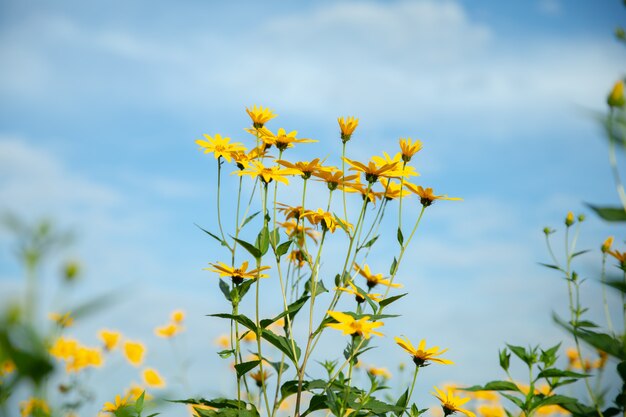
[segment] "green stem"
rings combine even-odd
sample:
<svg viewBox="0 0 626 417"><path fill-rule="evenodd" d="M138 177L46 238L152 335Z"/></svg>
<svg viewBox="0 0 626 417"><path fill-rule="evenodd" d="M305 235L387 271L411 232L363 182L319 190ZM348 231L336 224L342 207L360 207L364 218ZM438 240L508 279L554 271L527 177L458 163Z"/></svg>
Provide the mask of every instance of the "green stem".
<svg viewBox="0 0 626 417"><path fill-rule="evenodd" d="M419 371L419 366L415 366L415 370L412 382L407 399L407 407L408 409L408 404L410 404L414 389L416 381L417 376Z"/></svg>
<svg viewBox="0 0 626 417"><path fill-rule="evenodd" d="M611 108L609 115L609 123L610 125L608 130L609 134L609 158L611 169L614 179L616 185L616 189L621 202L624 209L626 212L626 193L623 186L620 176L619 170L617 166L617 162L615 148L615 140L612 127L613 121L613 109Z"/></svg>
<svg viewBox="0 0 626 417"><path fill-rule="evenodd" d="M608 304L606 288L606 264L607 254L603 253L601 273L602 292L603 300L604 311L607 322L608 329L610 333L614 334L614 331ZM622 300L622 304L624 304L624 300Z"/></svg>

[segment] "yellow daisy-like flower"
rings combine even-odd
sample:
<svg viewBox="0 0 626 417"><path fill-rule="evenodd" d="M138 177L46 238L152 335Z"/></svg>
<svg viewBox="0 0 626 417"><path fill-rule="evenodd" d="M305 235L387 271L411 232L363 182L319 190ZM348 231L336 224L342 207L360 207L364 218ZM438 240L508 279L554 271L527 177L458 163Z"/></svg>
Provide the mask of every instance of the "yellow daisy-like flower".
<svg viewBox="0 0 626 417"><path fill-rule="evenodd" d="M299 246L304 246L304 241L305 235L310 237L316 243L318 242L319 232L317 232L311 228L298 224L295 221L292 220L278 224L285 229L285 231L290 238L296 238L297 242Z"/></svg>
<svg viewBox="0 0 626 417"><path fill-rule="evenodd" d="M53 312L48 315L49 319L55 322L58 326L62 328L66 328L72 326L74 322L74 318L72 317L70 312L67 312L63 314Z"/></svg>
<svg viewBox="0 0 626 417"><path fill-rule="evenodd" d="M158 336L164 338L171 338L175 336L178 332L179 328L176 324L172 323L171 323L166 325L155 328L154 332Z"/></svg>
<svg viewBox="0 0 626 417"><path fill-rule="evenodd" d="M37 417L50 416L51 412L48 403L43 399L31 397L28 400L20 402L20 411L21 417L26 417L35 416Z"/></svg>
<svg viewBox="0 0 626 417"><path fill-rule="evenodd" d="M357 288L352 281L347 282L349 288L343 287L336 287L335 290L345 292L349 294L354 295L357 302L362 303L366 301L366 297L373 301L378 302L382 300L383 298L382 294L366 293L365 297L360 293Z"/></svg>
<svg viewBox="0 0 626 417"><path fill-rule="evenodd" d="M336 229L338 225L334 215L329 212L327 212L320 208L315 211L307 211L302 214L302 217L305 218L311 222L311 224L316 225L321 224L323 230L327 230L333 233Z"/></svg>
<svg viewBox="0 0 626 417"><path fill-rule="evenodd" d="M460 412L470 417L476 417L474 413L468 410L461 407L471 399L469 397L465 398L458 397L453 394L453 392L448 391L447 394L440 390L436 387L434 387L436 392L432 393L436 398L440 400L445 416L447 416L456 412Z"/></svg>
<svg viewBox="0 0 626 417"><path fill-rule="evenodd" d="M379 156L373 156L372 161L379 166L383 167L385 166L394 165L394 168L386 172L385 176L388 177L399 178L403 177L405 178L413 176L418 176L420 175L413 166L406 165L403 161L403 156L401 152L396 153L393 158L385 152L383 152L383 157Z"/></svg>
<svg viewBox="0 0 626 417"><path fill-rule="evenodd" d="M255 128L262 128L266 122L278 116L272 112L269 108L264 108L261 106L254 105L252 108L246 108L247 113L250 117L252 121Z"/></svg>
<svg viewBox="0 0 626 417"><path fill-rule="evenodd" d="M207 139L207 141L199 139L195 141L205 153L213 153L215 158L224 157L230 164L231 160L233 152L246 151L246 149L244 145L238 142L230 143L230 137L223 137L219 134L215 134L213 138L207 134L202 135Z"/></svg>
<svg viewBox="0 0 626 417"><path fill-rule="evenodd" d="M354 263L354 269L363 277L367 280L367 285L370 289L380 284L386 286L396 288L402 287L401 284L392 283L387 279L383 279L382 273L376 274L372 274L371 270L367 264L364 264L362 268L358 264Z"/></svg>
<svg viewBox="0 0 626 417"><path fill-rule="evenodd" d="M390 163L391 164L385 163L377 164L372 160L368 162L368 165L364 165L363 163L349 159L350 158L341 157L346 162L351 166L350 170L364 173L366 181L369 183L375 183L380 176L388 177L392 177L397 176L394 172L397 166L398 162ZM389 174L390 170L393 175Z"/></svg>
<svg viewBox="0 0 626 417"><path fill-rule="evenodd" d="M608 253L612 256L618 261L621 268L625 268L626 266L626 252L621 252L617 250L609 250Z"/></svg>
<svg viewBox="0 0 626 417"><path fill-rule="evenodd" d="M241 170L246 169L250 167L250 162L254 160L265 158L273 158L270 156L266 155L266 150L260 147L256 147L248 152L243 151L239 151L231 153L231 155L237 166Z"/></svg>
<svg viewBox="0 0 626 417"><path fill-rule="evenodd" d="M481 404L477 409L479 415L483 417L505 417L506 415L504 410L501 406L497 405L491 405Z"/></svg>
<svg viewBox="0 0 626 417"><path fill-rule="evenodd" d="M344 335L359 336L369 339L373 333L373 335L383 336L383 334L373 329L375 329L384 325L382 322L373 322L369 321L370 316L365 316L357 320L353 317L344 313L336 311L327 311L328 315L329 315L338 322L336 323L330 323L326 326L342 331Z"/></svg>
<svg viewBox="0 0 626 417"><path fill-rule="evenodd" d="M276 203L281 207L277 208L278 211L284 213L285 217L285 220L293 219L298 220L300 219L304 211L302 207L303 206L291 206L281 203Z"/></svg>
<svg viewBox="0 0 626 417"><path fill-rule="evenodd" d="M269 146L274 145L281 151L283 151L294 146L294 143L310 143L317 142L317 140L310 139L304 138L296 138L297 131L292 131L288 133L283 128L279 128L278 132L275 134L268 129L264 129L258 130L264 143Z"/></svg>
<svg viewBox="0 0 626 417"><path fill-rule="evenodd" d="M295 265L299 268L303 267L306 263L306 259L307 259L302 251L298 249L299 250L294 250L290 252L288 256L288 260L295 264Z"/></svg>
<svg viewBox="0 0 626 417"><path fill-rule="evenodd" d="M371 367L369 367L367 371L369 375L375 376L379 376L385 379L391 379L392 375L390 371L385 368Z"/></svg>
<svg viewBox="0 0 626 417"><path fill-rule="evenodd" d="M340 127L341 135L341 139L343 143L345 143L350 140L352 135L354 131L357 127L360 120L351 116L346 118L340 116L337 120Z"/></svg>
<svg viewBox="0 0 626 417"><path fill-rule="evenodd" d="M426 343L425 339L422 339L419 344L417 350L405 336L404 338L396 337L394 339L398 345L411 355L416 366L421 367L427 366L432 362L444 364L453 364L453 362L449 360L436 357L445 353L448 349L441 350L436 346L429 349L426 348Z"/></svg>
<svg viewBox="0 0 626 417"><path fill-rule="evenodd" d="M140 342L126 341L124 345L124 354L129 363L135 366L139 366L143 361L144 356L146 349L144 345Z"/></svg>
<svg viewBox="0 0 626 417"><path fill-rule="evenodd" d="M276 162L284 167L292 169L298 171L302 178L306 179L310 178L313 173L317 171L325 171L324 167L321 165L320 158L316 158L311 161L301 161L294 163L284 160L277 160Z"/></svg>
<svg viewBox="0 0 626 417"><path fill-rule="evenodd" d="M102 411L113 413L119 409L128 405L128 396L121 397L120 395L116 395L114 402L106 402L103 407Z"/></svg>
<svg viewBox="0 0 626 417"><path fill-rule="evenodd" d="M172 322L177 323L175 324L180 324L184 321L185 315L184 311L180 310L176 310L171 313L171 318Z"/></svg>
<svg viewBox="0 0 626 417"><path fill-rule="evenodd" d="M227 334L222 334L215 339L214 343L218 346L223 349L226 349L230 347L230 338Z"/></svg>
<svg viewBox="0 0 626 417"><path fill-rule="evenodd" d="M240 267L238 268L231 267L221 262L216 264L210 263L213 268L205 268L203 269L220 274L220 278L225 277L230 277L234 284L240 284L245 279L267 278L269 275L260 273L271 268L268 266L262 266L259 268L252 269L248 272L248 261L244 261Z"/></svg>
<svg viewBox="0 0 626 417"><path fill-rule="evenodd" d="M626 104L626 100L624 94L624 81L620 80L614 84L614 86L612 90L607 98L607 104L611 107L622 107Z"/></svg>
<svg viewBox="0 0 626 417"><path fill-rule="evenodd" d="M337 169L333 167L328 167L328 169L315 171L311 174L318 178L326 183L329 190L333 191L339 187L343 187L345 183L348 183L358 178L357 174L346 176L344 178L342 171Z"/></svg>
<svg viewBox="0 0 626 417"><path fill-rule="evenodd" d="M241 176L247 175L253 178L260 178L263 183L267 185L274 180L288 185L289 182L286 176L297 175L299 171L291 169L281 169L277 166L267 167L258 161L250 161L251 166L248 169L235 172L232 173Z"/></svg>
<svg viewBox="0 0 626 417"><path fill-rule="evenodd" d="M398 199L399 197L405 198L410 194L400 186L400 184L390 180L385 179L384 177L379 180L384 188L384 198L388 200ZM405 179L402 183L406 184L409 182Z"/></svg>
<svg viewBox="0 0 626 417"><path fill-rule="evenodd" d="M613 236L609 236L603 243L601 247L601 249L602 253L606 253L610 250L614 240L614 238Z"/></svg>
<svg viewBox="0 0 626 417"><path fill-rule="evenodd" d="M150 387L157 388L161 388L165 387L165 380L161 376L156 370L151 368L148 368L143 371L143 378L145 383Z"/></svg>
<svg viewBox="0 0 626 417"><path fill-rule="evenodd" d="M54 357L58 359L66 360L66 361L71 359L80 346L76 340L72 339L67 339L63 337L58 337L55 341L49 350L49 353Z"/></svg>
<svg viewBox="0 0 626 417"><path fill-rule="evenodd" d="M422 142L419 140L412 141L412 138L400 138L399 144L401 149L402 159L405 162L409 162L414 154L415 154L421 150L423 146Z"/></svg>
<svg viewBox="0 0 626 417"><path fill-rule="evenodd" d="M262 387L265 381L269 378L270 375L265 369L262 374L260 370L257 371L249 374L250 376L255 382L258 387Z"/></svg>
<svg viewBox="0 0 626 417"><path fill-rule="evenodd" d="M449 197L446 195L435 195L432 188L424 188L420 186L415 186L409 183L405 183L406 187L412 192L420 197L420 201L423 206L426 207L430 206L435 200L454 200L459 201L463 198Z"/></svg>
<svg viewBox="0 0 626 417"><path fill-rule="evenodd" d="M99 337L102 341L104 345L105 350L109 351L114 350L117 346L121 337L120 333L116 331L105 330L101 330L98 334Z"/></svg>
<svg viewBox="0 0 626 417"><path fill-rule="evenodd" d="M349 193L359 193L364 200L366 199L370 202L375 204L377 199L381 199L384 195L384 192L374 191L371 187L367 187L366 185L361 183L360 177L357 176L353 182L347 183L349 182L344 183L342 188Z"/></svg>
<svg viewBox="0 0 626 417"><path fill-rule="evenodd" d="M66 372L78 372L87 367L98 367L102 366L103 361L101 352L98 349L79 346L68 361L66 365Z"/></svg>

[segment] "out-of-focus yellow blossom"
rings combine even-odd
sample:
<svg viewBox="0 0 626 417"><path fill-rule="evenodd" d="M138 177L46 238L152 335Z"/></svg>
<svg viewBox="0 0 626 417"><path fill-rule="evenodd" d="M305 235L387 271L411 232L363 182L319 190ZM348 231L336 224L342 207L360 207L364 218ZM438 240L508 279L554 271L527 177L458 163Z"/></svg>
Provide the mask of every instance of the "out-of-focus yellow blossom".
<svg viewBox="0 0 626 417"><path fill-rule="evenodd" d="M269 376L271 376L265 369L262 374L260 370L257 371L249 374L250 376L255 382L258 387L262 387L262 386Z"/></svg>
<svg viewBox="0 0 626 417"><path fill-rule="evenodd" d="M491 405L483 404L477 407L477 411L480 416L485 417L505 417L506 415L504 410L501 406L497 405Z"/></svg>
<svg viewBox="0 0 626 417"><path fill-rule="evenodd" d="M165 387L165 380L161 376L156 370L151 368L148 368L143 371L143 379L146 384L150 387L157 388L161 388Z"/></svg>
<svg viewBox="0 0 626 417"><path fill-rule="evenodd" d="M312 228L297 224L295 221L292 220L278 224L283 227L287 235L291 238L295 238L299 246L304 246L304 239L305 235L309 236L315 243L319 243L318 242L319 233L312 229Z"/></svg>
<svg viewBox="0 0 626 417"><path fill-rule="evenodd" d="M610 250L614 240L614 236L610 236L606 238L601 247L601 251L604 253L606 253Z"/></svg>
<svg viewBox="0 0 626 417"><path fill-rule="evenodd" d="M0 366L0 377L4 376L5 375L13 373L16 369L16 367L14 363L10 360L5 360Z"/></svg>
<svg viewBox="0 0 626 417"><path fill-rule="evenodd" d="M373 333L373 335L383 336L383 333L373 330L384 325L382 322L373 322L369 321L370 316L365 316L357 320L353 317L344 313L336 311L328 311L327 313L338 322L336 323L330 323L326 326L342 331L344 335L361 336L369 339Z"/></svg>
<svg viewBox="0 0 626 417"><path fill-rule="evenodd" d="M79 346L73 354L71 358L66 365L66 372L78 372L87 367L98 367L102 366L103 361L101 351L95 348L90 348L82 346Z"/></svg>
<svg viewBox="0 0 626 417"><path fill-rule="evenodd" d="M385 368L373 367L369 367L367 371L369 375L375 376L379 376L385 379L391 379L392 375L390 371Z"/></svg>
<svg viewBox="0 0 626 417"><path fill-rule="evenodd" d="M432 188L424 188L420 186L415 186L409 183L406 183L406 187L412 192L420 197L420 201L423 206L426 207L430 206L435 200L455 200L459 201L463 198L449 197L446 195L435 195Z"/></svg>
<svg viewBox="0 0 626 417"><path fill-rule="evenodd" d="M180 324L184 321L185 317L185 315L184 311L180 310L176 310L171 313L171 319L173 323Z"/></svg>
<svg viewBox="0 0 626 417"><path fill-rule="evenodd" d="M283 151L294 146L293 143L310 143L317 142L317 140L310 139L304 138L296 138L297 131L292 131L288 133L283 128L279 128L278 132L275 134L268 129L264 128L259 130L261 140L267 145L274 145L281 151Z"/></svg>
<svg viewBox="0 0 626 417"><path fill-rule="evenodd" d="M599 350L597 350L599 357L596 361L594 361L593 367L597 369L602 369L605 367L606 363L608 360L608 355L605 351Z"/></svg>
<svg viewBox="0 0 626 417"><path fill-rule="evenodd" d="M295 264L299 268L303 267L306 263L306 259L304 253L300 250L294 250L290 252L288 256L288 260Z"/></svg>
<svg viewBox="0 0 626 417"><path fill-rule="evenodd" d="M79 346L78 341L73 339L69 339L62 337L58 337L55 341L49 351L52 356L58 359L69 360L75 353Z"/></svg>
<svg viewBox="0 0 626 417"><path fill-rule="evenodd" d="M72 317L70 312L67 312L62 314L54 312L48 314L49 319L55 322L58 326L62 328L66 328L72 326L74 323L74 318Z"/></svg>
<svg viewBox="0 0 626 417"><path fill-rule="evenodd" d="M611 107L622 107L626 104L626 100L624 94L624 81L618 80L614 85L607 99L607 104Z"/></svg>
<svg viewBox="0 0 626 417"><path fill-rule="evenodd" d="M245 278L246 279L267 278L269 276L260 272L270 269L270 266L262 266L259 268L252 269L248 272L248 261L244 261L239 268L230 267L222 262L218 262L217 264L209 263L214 268L205 268L203 269L218 273L221 278L226 277L230 277L234 284L241 284Z"/></svg>
<svg viewBox="0 0 626 417"><path fill-rule="evenodd" d="M230 347L230 338L227 334L222 334L216 338L214 343L218 346L223 349L226 349Z"/></svg>
<svg viewBox="0 0 626 417"><path fill-rule="evenodd" d="M357 127L360 119L350 116L346 118L342 117L338 117L338 123L340 128L341 138L342 142L345 143L350 140L352 135L354 131Z"/></svg>
<svg viewBox="0 0 626 417"><path fill-rule="evenodd" d="M238 142L230 143L230 137L223 137L219 134L215 134L213 138L207 134L202 135L207 139L206 141L199 139L195 141L205 153L213 153L215 159L222 157L230 163L232 160L232 154L241 151L247 151L244 145Z"/></svg>
<svg viewBox="0 0 626 417"><path fill-rule="evenodd" d="M469 397L465 398L455 396L452 392L449 391L445 393L434 386L435 392L436 393L432 393L436 398L440 400L443 411L446 416L454 413L458 411L470 417L476 417L474 413L468 410L461 407L471 399Z"/></svg>
<svg viewBox="0 0 626 417"><path fill-rule="evenodd" d="M294 163L284 160L277 160L276 162L284 167L298 171L302 178L306 179L310 178L313 173L319 171L326 171L322 165L321 166L320 158L316 158L311 161L303 161Z"/></svg>
<svg viewBox="0 0 626 417"><path fill-rule="evenodd" d="M626 266L626 252L622 252L617 250L609 250L608 253L612 256L618 261L621 268L625 268Z"/></svg>
<svg viewBox="0 0 626 417"><path fill-rule="evenodd" d="M573 212L569 211L566 216L565 223L566 226L568 227L574 224L574 216Z"/></svg>
<svg viewBox="0 0 626 417"><path fill-rule="evenodd" d="M354 263L354 269L363 277L367 280L367 285L369 289L373 288L377 285L381 285L396 288L402 287L402 284L393 283L389 280L383 278L383 273L376 274L372 274L371 270L367 264L364 264L363 267L359 266L358 264Z"/></svg>
<svg viewBox="0 0 626 417"><path fill-rule="evenodd" d="M395 168L388 171L385 176L388 177L400 178L402 177L407 178L413 176L419 176L420 174L416 172L414 167L407 165L403 163L403 156L401 152L396 153L393 158L386 152L383 152L383 157L377 156L372 156L372 161L376 163L379 166L385 166L394 165Z"/></svg>
<svg viewBox="0 0 626 417"><path fill-rule="evenodd" d="M120 341L121 335L118 331L112 331L103 329L97 334L104 344L105 350L110 351L115 349Z"/></svg>
<svg viewBox="0 0 626 417"><path fill-rule="evenodd" d="M122 397L120 395L116 395L115 398L114 402L106 402L103 407L102 411L113 413L117 410L128 405L128 396Z"/></svg>
<svg viewBox="0 0 626 417"><path fill-rule="evenodd" d="M445 353L448 349L439 350L438 345L429 349L426 348L426 343L425 339L422 339L419 344L417 350L405 336L404 338L396 337L394 339L398 345L411 355L416 366L421 367L427 366L430 362L434 362L444 364L453 364L453 362L449 360L436 357Z"/></svg>
<svg viewBox="0 0 626 417"><path fill-rule="evenodd" d="M251 161L248 169L233 172L233 174L241 176L247 175L253 178L259 178L266 185L274 180L288 185L289 183L287 176L295 175L299 174L297 170L289 169L281 169L277 166L265 167L262 162L256 161Z"/></svg>
<svg viewBox="0 0 626 417"><path fill-rule="evenodd" d="M242 338L243 341L246 342L250 343L256 341L256 335L255 333L251 331L247 331Z"/></svg>
<svg viewBox="0 0 626 417"><path fill-rule="evenodd" d="M422 142L416 139L414 142L411 138L400 138L399 143L401 149L402 159L405 162L409 162L415 154L421 150L423 146Z"/></svg>
<svg viewBox="0 0 626 417"><path fill-rule="evenodd" d="M537 408L536 413L539 416L544 416L567 415L571 415L568 411L557 405L546 405L548 406L544 406Z"/></svg>
<svg viewBox="0 0 626 417"><path fill-rule="evenodd" d="M20 411L21 417L37 417L50 416L51 414L50 408L47 402L43 399L32 397L27 400L20 402Z"/></svg>
<svg viewBox="0 0 626 417"><path fill-rule="evenodd" d="M141 386L136 384L132 384L127 390L126 393L125 397L126 397L133 400L133 401L137 401L142 394L144 395L144 400L148 400L152 398L153 397L149 394L148 394L144 387Z"/></svg>
<svg viewBox="0 0 626 417"><path fill-rule="evenodd" d="M285 220L296 219L294 220L299 220L304 212L302 206L291 206L281 203L277 203L278 207L277 210L285 215Z"/></svg>
<svg viewBox="0 0 626 417"><path fill-rule="evenodd" d="M375 183L379 177L393 177L396 175L390 175L389 173L396 169L398 164L397 162L391 163L389 164L384 162L379 164L376 163L372 160L368 162L368 166L360 162L343 157L342 159L351 166L350 170L358 172L362 172L365 176L366 181L371 184Z"/></svg>
<svg viewBox="0 0 626 417"><path fill-rule="evenodd" d="M246 112L250 117L252 121L255 128L262 128L266 122L278 116L272 112L269 108L265 108L261 106L254 105L252 108L246 108Z"/></svg>
<svg viewBox="0 0 626 417"><path fill-rule="evenodd" d="M357 288L352 281L348 281L347 283L349 287L336 287L335 290L345 292L349 294L354 295L357 302L362 303L366 301L366 298L359 292ZM381 301L383 297L382 294L376 293L371 293L367 292L365 296L371 300L377 302Z"/></svg>
<svg viewBox="0 0 626 417"><path fill-rule="evenodd" d="M141 342L126 341L124 344L124 352L125 356L129 363L135 366L139 366L142 364L143 360L146 350L145 346Z"/></svg>
<svg viewBox="0 0 626 417"><path fill-rule="evenodd" d="M155 328L154 332L158 336L164 338L171 338L175 336L178 332L180 327L173 323L169 323L169 324Z"/></svg>
<svg viewBox="0 0 626 417"><path fill-rule="evenodd" d="M473 393L476 399L493 402L497 402L499 401L499 397L497 393L493 391L477 391Z"/></svg>

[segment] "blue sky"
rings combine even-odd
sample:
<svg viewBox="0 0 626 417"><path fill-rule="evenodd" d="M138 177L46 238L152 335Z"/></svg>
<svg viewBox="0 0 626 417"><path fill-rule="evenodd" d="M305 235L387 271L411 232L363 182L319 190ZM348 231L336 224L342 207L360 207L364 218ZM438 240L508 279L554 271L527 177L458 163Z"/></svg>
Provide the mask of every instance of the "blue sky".
<svg viewBox="0 0 626 417"><path fill-rule="evenodd" d="M339 152L336 117L353 114L362 120L349 150L357 160L396 149L398 137L411 136L425 142L417 163L421 184L464 199L463 203L439 203L429 209L404 270L411 300L396 304L403 317L386 326L387 341L366 361L394 369L401 356L390 337L401 332L414 339L424 337L449 348L456 367L431 369L417 390L426 403L431 385L446 380L480 383L498 375L496 351L505 343L555 343L566 338L549 319L551 311L566 312L564 283L536 263L547 260L540 229L549 224L558 229L567 210L588 213L581 241L582 248L597 248L608 234L623 236L624 228L612 229L590 216L582 202L615 203L604 138L589 112L604 109L605 96L626 67L624 50L611 35L626 16L620 2L544 1L503 2L475 1L307 2L125 2L0 2L0 141L0 209L16 212L30 220L46 215L77 231L79 241L68 253L81 259L87 272L80 289L66 297L69 306L82 296L114 290L134 296L76 327L76 335L95 344L94 331L103 326L118 328L133 338L151 339L152 328L164 321L172 308L184 308L189 314L187 338L196 369L227 375L211 341L228 327L203 315L226 309L213 276L200 268L219 259L219 249L192 224L210 225L214 214L215 161L197 151L194 139L217 132L243 141L249 120L243 109L255 103L271 107L279 116L272 124L320 141L294 150L293 158L309 159ZM0 290L5 298L20 290L20 273L9 252L10 238L3 233L0 257ZM589 281L585 298L593 317L602 322L599 285ZM169 347L154 339L150 362L168 372ZM210 396L221 389L206 386L206 377L195 375L197 394ZM583 260L580 268L592 277L599 263L597 253ZM135 375L126 368L115 375L122 390ZM53 266L45 277L48 288L54 288Z"/></svg>

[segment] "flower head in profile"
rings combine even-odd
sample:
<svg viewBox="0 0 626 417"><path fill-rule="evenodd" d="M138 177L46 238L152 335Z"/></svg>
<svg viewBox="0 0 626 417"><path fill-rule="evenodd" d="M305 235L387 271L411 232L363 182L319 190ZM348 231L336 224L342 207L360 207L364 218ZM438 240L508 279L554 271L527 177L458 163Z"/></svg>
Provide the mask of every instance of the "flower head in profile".
<svg viewBox="0 0 626 417"><path fill-rule="evenodd" d="M344 177L342 171L332 167L329 167L329 169L319 170L311 174L318 178L326 183L329 190L333 191L339 187L343 187L344 183L348 183L358 178L357 174L346 176Z"/></svg>
<svg viewBox="0 0 626 417"><path fill-rule="evenodd" d="M420 197L420 203L425 207L431 206L434 201L439 200L462 200L461 198L451 197L446 196L448 195L435 195L432 188L428 188L424 189L423 187L414 185L409 183L405 183L406 187L412 192Z"/></svg>
<svg viewBox="0 0 626 417"><path fill-rule="evenodd" d="M341 138L342 142L345 143L350 140L354 130L358 127L359 119L351 116L346 118L340 116L337 120L340 128Z"/></svg>
<svg viewBox="0 0 626 417"><path fill-rule="evenodd" d="M403 286L400 284L392 283L389 279L384 279L382 273L377 274L373 274L367 264L364 264L363 267L359 266L358 264L354 263L354 269L363 277L367 280L367 286L371 289L377 285L381 285L390 287L399 288Z"/></svg>
<svg viewBox="0 0 626 417"><path fill-rule="evenodd" d="M306 236L310 237L316 244L318 242L319 232L315 231L313 228L302 225L290 219L289 221L278 224L285 229L285 231L290 238L295 238L299 246L303 246L305 237Z"/></svg>
<svg viewBox="0 0 626 417"><path fill-rule="evenodd" d="M366 301L366 297L371 300L377 302L381 301L383 297L382 294L376 294L367 292L359 292L359 289L354 285L352 281L347 281L348 287L338 287L334 289L337 291L341 291L355 296L355 298L358 303L362 303Z"/></svg>
<svg viewBox="0 0 626 417"><path fill-rule="evenodd" d="M569 211L566 216L566 218L564 222L567 227L569 227L573 225L575 221L573 212Z"/></svg>
<svg viewBox="0 0 626 417"><path fill-rule="evenodd" d="M393 378L391 373L388 369L380 367L372 367L374 366L367 368L367 373L372 376L378 376L383 378L384 379L389 379Z"/></svg>
<svg viewBox="0 0 626 417"><path fill-rule="evenodd" d="M156 388L161 388L165 387L165 380L161 376L156 370L151 368L148 368L143 371L143 377L144 381L149 387Z"/></svg>
<svg viewBox="0 0 626 417"><path fill-rule="evenodd" d="M281 203L277 203L278 207L277 210L285 215L285 220L296 219L294 220L299 220L304 212L302 206L290 206L286 204Z"/></svg>
<svg viewBox="0 0 626 417"><path fill-rule="evenodd" d="M405 336L404 338L396 337L394 339L398 345L411 355L416 366L421 367L427 366L432 362L444 364L453 364L452 361L438 357L446 352L448 349L441 350L436 346L429 349L426 348L426 343L425 339L422 339L419 344L417 350Z"/></svg>
<svg viewBox="0 0 626 417"><path fill-rule="evenodd" d="M112 331L103 329L98 333L99 339L103 342L105 350L109 351L114 350L117 346L121 337L120 333L116 331Z"/></svg>
<svg viewBox="0 0 626 417"><path fill-rule="evenodd" d="M74 318L72 317L70 312L62 313L64 314L53 312L48 315L49 319L56 323L60 328L64 328L71 327L74 323Z"/></svg>
<svg viewBox="0 0 626 417"><path fill-rule="evenodd" d="M626 269L626 252L622 252L617 250L609 250L608 253L616 259L619 263L619 267L622 269Z"/></svg>
<svg viewBox="0 0 626 417"><path fill-rule="evenodd" d="M156 327L154 331L157 336L164 338L171 338L175 336L178 332L179 331L179 327L174 323L170 323L163 326Z"/></svg>
<svg viewBox="0 0 626 417"><path fill-rule="evenodd" d="M329 212L327 212L320 208L315 211L307 211L302 214L302 217L305 218L311 222L311 224L316 225L321 224L323 231L329 231L333 234L339 224L333 214ZM343 226L347 226L346 222L342 222Z"/></svg>
<svg viewBox="0 0 626 417"><path fill-rule="evenodd" d="M283 151L294 146L295 143L310 143L317 142L316 140L304 138L296 138L297 131L292 131L287 133L285 129L281 128L280 127L276 134L275 134L268 129L264 128L259 131L261 140L267 145L274 145L281 151Z"/></svg>
<svg viewBox="0 0 626 417"><path fill-rule="evenodd" d="M288 168L298 171L302 178L306 179L310 178L313 173L320 170L325 170L323 166L322 167L323 159L321 162L320 158L316 158L311 161L301 161L294 163L284 160L277 160L276 162L281 165Z"/></svg>
<svg viewBox="0 0 626 417"><path fill-rule="evenodd" d="M626 104L626 100L624 94L624 81L619 79L614 85L611 92L607 98L607 104L611 107L622 107Z"/></svg>
<svg viewBox="0 0 626 417"><path fill-rule="evenodd" d="M250 374L250 376L255 382L258 387L262 387L267 379L269 378L270 374L265 370L262 372L259 370L255 372Z"/></svg>
<svg viewBox="0 0 626 417"><path fill-rule="evenodd" d="M601 247L602 254L603 253L608 253L612 246L614 239L613 235L606 238Z"/></svg>
<svg viewBox="0 0 626 417"><path fill-rule="evenodd" d="M293 263L296 267L301 268L306 264L306 259L307 261L308 257L302 250L298 249L291 251L288 256L288 260Z"/></svg>
<svg viewBox="0 0 626 417"><path fill-rule="evenodd" d="M405 162L409 162L415 154L421 150L423 146L422 142L419 140L414 141L410 138L400 138L399 144L401 149L402 160Z"/></svg>
<svg viewBox="0 0 626 417"><path fill-rule="evenodd" d="M121 397L120 395L116 395L114 402L106 402L103 407L102 411L113 413L118 410L128 405L128 396Z"/></svg>
<svg viewBox="0 0 626 417"><path fill-rule="evenodd" d="M365 316L357 320L353 317L344 313L336 311L326 311L337 323L330 323L326 326L342 331L344 335L359 336L369 339L373 335L383 336L383 334L375 330L373 330L384 325L382 322L373 322L369 320L370 316Z"/></svg>
<svg viewBox="0 0 626 417"><path fill-rule="evenodd" d="M362 172L365 176L366 181L371 184L375 183L380 176L391 177L396 176L393 170L395 170L397 166L398 162L389 163L383 162L379 164L372 160L368 162L368 165L343 157L342 159L351 166L350 170L360 172ZM391 170L392 175L389 174Z"/></svg>
<svg viewBox="0 0 626 417"><path fill-rule="evenodd" d="M258 128L262 128L265 123L277 116L277 115L272 112L269 108L264 108L261 106L254 105L252 108L246 108L246 112L250 117L253 123L253 127Z"/></svg>
<svg viewBox="0 0 626 417"><path fill-rule="evenodd" d="M146 349L144 345L140 342L126 341L124 344L124 354L129 363L135 366L139 366L143 361L144 356Z"/></svg>
<svg viewBox="0 0 626 417"><path fill-rule="evenodd" d="M205 268L203 269L220 274L220 278L227 277L232 277L233 283L238 284L242 283L244 279L268 278L268 275L260 272L271 268L268 266L262 266L259 268L248 270L249 261L244 261L241 266L237 268L229 266L219 261L217 264L209 263L214 268Z"/></svg>
<svg viewBox="0 0 626 417"><path fill-rule="evenodd" d="M240 142L230 143L230 138L226 137L222 138L221 134L216 134L212 137L205 133L203 136L208 140L203 140L199 139L195 141L199 146L201 150L203 149L205 154L213 152L215 158L224 157L230 164L233 152L246 151L246 149Z"/></svg>
<svg viewBox="0 0 626 417"><path fill-rule="evenodd" d="M247 175L253 178L259 178L266 185L275 180L283 183L287 185L290 184L286 176L297 175L299 171L292 169L281 169L277 166L267 167L261 162L257 161L251 161L248 169L232 173L241 176Z"/></svg>
<svg viewBox="0 0 626 417"><path fill-rule="evenodd" d="M432 393L441 403L442 409L443 407L444 416L447 416L456 412L460 412L464 414L469 417L476 417L474 413L468 410L461 407L471 399L469 397L463 398L455 396L453 392L449 391L445 393L434 386L436 392Z"/></svg>
<svg viewBox="0 0 626 417"><path fill-rule="evenodd" d="M403 160L403 156L401 152L396 153L392 158L387 152L383 152L383 156L374 156L371 158L374 163L380 167L391 166L394 167L386 172L385 177L392 178L405 178L420 175L413 166L407 165Z"/></svg>

